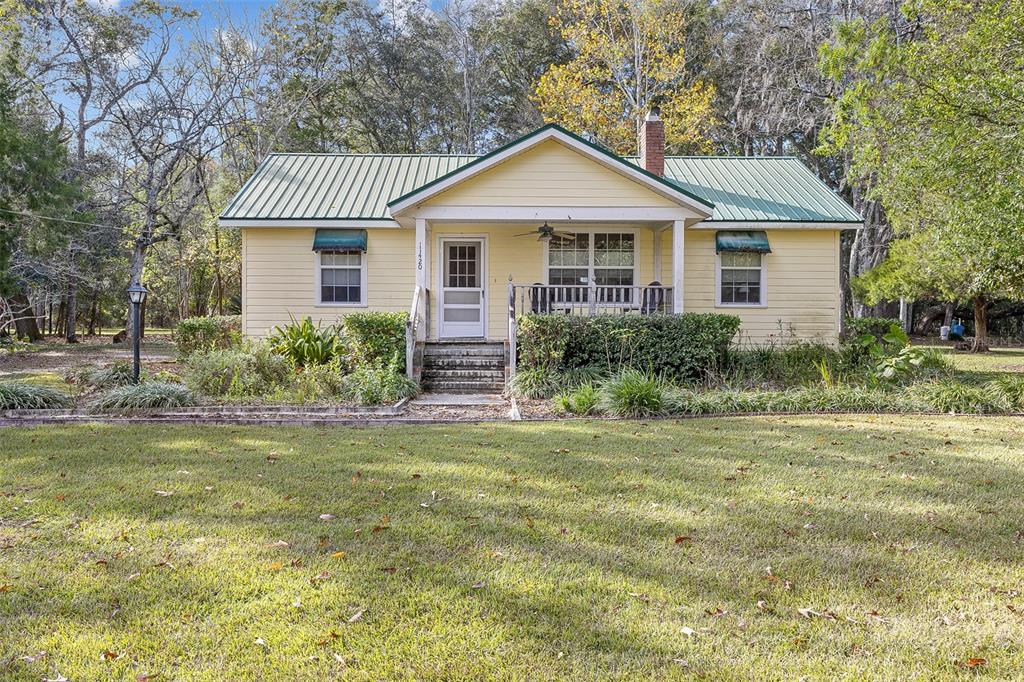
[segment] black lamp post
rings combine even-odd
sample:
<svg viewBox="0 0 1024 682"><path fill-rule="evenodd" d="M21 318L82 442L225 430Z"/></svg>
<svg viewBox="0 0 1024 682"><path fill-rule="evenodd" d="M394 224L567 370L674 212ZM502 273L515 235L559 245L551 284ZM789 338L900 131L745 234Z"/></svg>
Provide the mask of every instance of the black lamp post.
<svg viewBox="0 0 1024 682"><path fill-rule="evenodd" d="M141 313L140 315L141 306L147 296L148 290L139 284L133 284L128 289L128 294L132 309L133 351L133 383L138 384L140 376Z"/></svg>

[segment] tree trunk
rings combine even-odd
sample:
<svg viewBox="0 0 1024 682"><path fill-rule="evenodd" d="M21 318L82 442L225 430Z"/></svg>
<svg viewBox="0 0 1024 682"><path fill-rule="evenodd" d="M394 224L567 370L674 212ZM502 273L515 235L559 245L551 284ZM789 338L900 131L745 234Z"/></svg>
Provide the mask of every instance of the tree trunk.
<svg viewBox="0 0 1024 682"><path fill-rule="evenodd" d="M88 325L87 334L92 337L96 332L96 325L98 313L98 303L99 293L98 289L94 289L90 309L90 317Z"/></svg>
<svg viewBox="0 0 1024 682"><path fill-rule="evenodd" d="M26 339L30 342L34 342L38 341L42 338L34 312L30 303L26 295L22 292L18 292L11 297L9 301L15 321L16 337Z"/></svg>
<svg viewBox="0 0 1024 682"><path fill-rule="evenodd" d="M947 327L951 326L953 318L955 307L952 302L947 302L945 305L945 310L942 325Z"/></svg>
<svg viewBox="0 0 1024 682"><path fill-rule="evenodd" d="M974 343L971 349L972 352L988 352L989 346L987 324L988 319L987 306L987 302L985 296L976 296L973 300L973 305L975 329L975 338Z"/></svg>
<svg viewBox="0 0 1024 682"><path fill-rule="evenodd" d="M78 343L77 334L77 284L74 280L74 273L72 272L72 277L68 284L67 292L66 311L66 326L65 341L68 343Z"/></svg>

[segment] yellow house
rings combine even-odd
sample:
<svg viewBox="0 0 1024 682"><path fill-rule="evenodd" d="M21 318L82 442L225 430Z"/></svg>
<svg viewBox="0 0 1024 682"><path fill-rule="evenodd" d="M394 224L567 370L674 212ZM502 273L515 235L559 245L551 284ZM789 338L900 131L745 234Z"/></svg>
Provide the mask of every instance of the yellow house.
<svg viewBox="0 0 1024 682"><path fill-rule="evenodd" d="M515 316L531 312L592 315L709 312L731 313L741 318L741 343L801 340L835 342L839 328L839 232L859 227L861 218L797 159L785 157L665 157L663 125L654 111L642 126L640 159L621 157L551 124L484 156L316 154L270 154L221 215L220 225L242 229L242 316L245 335L259 338L294 315L330 324L353 310L410 312L410 340L423 345L472 341L515 346Z"/></svg>

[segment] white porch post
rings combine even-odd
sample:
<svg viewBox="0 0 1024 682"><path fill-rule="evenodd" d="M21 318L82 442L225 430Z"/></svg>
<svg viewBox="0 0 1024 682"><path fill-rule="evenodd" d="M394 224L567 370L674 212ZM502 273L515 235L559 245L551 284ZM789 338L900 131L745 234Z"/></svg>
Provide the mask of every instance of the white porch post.
<svg viewBox="0 0 1024 682"><path fill-rule="evenodd" d="M676 314L682 313L684 308L684 256L685 222L681 220L674 220L672 228L672 302L672 311Z"/></svg>
<svg viewBox="0 0 1024 682"><path fill-rule="evenodd" d="M662 282L662 265L661 252L662 232L662 228L653 228L653 275L655 281Z"/></svg>
<svg viewBox="0 0 1024 682"><path fill-rule="evenodd" d="M420 218L416 218L415 224L416 236L416 241L415 258L416 256L415 271L416 275L415 282L422 289L427 289L428 287L430 256L430 250L428 240L428 229L426 219Z"/></svg>

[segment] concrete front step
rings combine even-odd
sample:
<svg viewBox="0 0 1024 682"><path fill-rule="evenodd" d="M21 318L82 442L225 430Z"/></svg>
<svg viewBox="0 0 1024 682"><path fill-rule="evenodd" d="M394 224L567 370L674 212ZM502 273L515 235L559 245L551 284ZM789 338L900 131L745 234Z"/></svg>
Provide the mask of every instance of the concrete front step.
<svg viewBox="0 0 1024 682"><path fill-rule="evenodd" d="M479 380L502 381L505 375L504 369L455 368L435 369L425 368L422 375L423 381L448 380Z"/></svg>
<svg viewBox="0 0 1024 682"><path fill-rule="evenodd" d="M441 369L450 367L471 368L478 367L484 369L505 368L504 356L424 356L424 368L437 368Z"/></svg>
<svg viewBox="0 0 1024 682"><path fill-rule="evenodd" d="M488 343L471 344L467 343L427 343L424 347L424 358L437 357L498 357L503 358L505 353L504 344Z"/></svg>
<svg viewBox="0 0 1024 682"><path fill-rule="evenodd" d="M434 381L425 381L423 385L427 391L453 393L476 393L497 394L502 392L504 388L504 382L461 381L451 380L438 380Z"/></svg>

